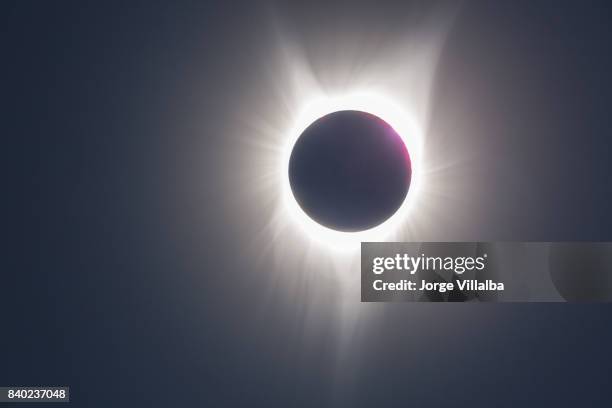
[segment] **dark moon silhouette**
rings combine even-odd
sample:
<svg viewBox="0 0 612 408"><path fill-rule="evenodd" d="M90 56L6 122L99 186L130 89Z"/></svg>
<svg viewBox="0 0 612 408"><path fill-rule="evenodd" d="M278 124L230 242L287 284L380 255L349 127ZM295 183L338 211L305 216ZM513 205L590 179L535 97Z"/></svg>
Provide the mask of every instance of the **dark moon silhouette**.
<svg viewBox="0 0 612 408"><path fill-rule="evenodd" d="M315 121L301 134L292 150L289 165L289 177L291 189L300 207L314 220L320 224L336 230L348 232L361 231L377 226L393 215L401 206L407 194L411 179L411 164L408 151L402 139L392 127L377 116L365 112L346 110L331 113Z"/></svg>

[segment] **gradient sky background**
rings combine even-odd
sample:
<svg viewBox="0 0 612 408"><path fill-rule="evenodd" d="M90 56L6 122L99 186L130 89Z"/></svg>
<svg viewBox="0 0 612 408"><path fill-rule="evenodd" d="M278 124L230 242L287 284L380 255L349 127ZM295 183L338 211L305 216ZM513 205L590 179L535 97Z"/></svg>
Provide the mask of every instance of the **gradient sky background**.
<svg viewBox="0 0 612 408"><path fill-rule="evenodd" d="M184 2L180 5L141 1L125 5L22 1L3 4L3 51L7 169L16 197L24 196L23 216L7 220L15 242L9 246L1 281L0 385L70 385L73 406L387 406L469 405L476 406L591 406L608 404L612 358L612 308L607 305L530 304L374 305L380 313L377 320L356 328L350 347L338 347L333 282L316 295L320 313L313 318L305 304L313 300L307 288L288 297L267 278L271 270L290 275L293 267L243 255L262 252L268 243L254 240L268 214L266 206L241 193L250 176L237 171L246 148L228 132L245 108L267 100L265 77L273 40L270 19L281 19L309 54L320 55L327 35L351 36L350 26L381 41L392 40L431 6L430 2L211 2ZM441 55L434 81L431 132L448 151L473 149L479 158L467 170L476 176L470 191L477 191L477 216L458 211L452 232L441 224L426 239L453 240L612 240L611 124L612 10L607 2L543 1L522 3L465 1L460 6ZM307 333L303 321L314 319ZM312 61L319 69L326 60Z"/></svg>

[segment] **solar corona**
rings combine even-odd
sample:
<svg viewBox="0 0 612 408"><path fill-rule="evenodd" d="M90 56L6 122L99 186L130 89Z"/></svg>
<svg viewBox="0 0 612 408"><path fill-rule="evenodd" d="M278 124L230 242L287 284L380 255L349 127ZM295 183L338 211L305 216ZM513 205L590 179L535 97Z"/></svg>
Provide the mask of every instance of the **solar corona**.
<svg viewBox="0 0 612 408"><path fill-rule="evenodd" d="M310 238L327 246L339 249L357 248L360 242L386 239L403 226L419 186L422 132L411 114L382 93L363 91L340 95L323 95L305 104L301 114L297 116L293 127L288 133L280 175L286 212L291 220Z"/></svg>

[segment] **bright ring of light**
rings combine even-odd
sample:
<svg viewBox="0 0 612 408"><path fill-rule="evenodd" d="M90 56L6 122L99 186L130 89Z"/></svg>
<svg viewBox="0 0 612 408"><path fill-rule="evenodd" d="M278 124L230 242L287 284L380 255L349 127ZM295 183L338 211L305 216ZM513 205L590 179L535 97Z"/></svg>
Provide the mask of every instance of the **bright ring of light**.
<svg viewBox="0 0 612 408"><path fill-rule="evenodd" d="M281 178L283 205L291 220L313 240L338 249L357 249L360 242L375 241L384 241L393 233L398 231L405 222L419 187L421 154L423 137L420 129L411 115L403 110L396 104L376 94L366 92L342 96L324 97L311 102L298 117L294 127L290 132L287 143L283 151L282 167L280 171ZM402 138L410 155L412 171L410 188L407 195L399 209L389 218L382 223L370 229L356 232L344 232L331 229L320 224L312 219L304 212L295 199L290 186L288 169L290 156L295 143L299 137L308 126L318 119L330 113L343 110L355 110L367 112L379 117L389 124Z"/></svg>

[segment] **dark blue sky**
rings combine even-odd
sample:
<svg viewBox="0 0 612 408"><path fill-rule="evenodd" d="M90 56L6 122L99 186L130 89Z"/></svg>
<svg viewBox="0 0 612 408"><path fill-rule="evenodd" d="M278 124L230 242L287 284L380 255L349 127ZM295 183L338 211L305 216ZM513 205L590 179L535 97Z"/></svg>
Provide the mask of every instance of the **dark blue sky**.
<svg viewBox="0 0 612 408"><path fill-rule="evenodd" d="M262 294L269 288L259 277L274 267L272 263L256 264L237 255L247 242L257 241L254 232L231 221L245 209L258 211L258 202L227 202L223 198L248 178L231 174L237 163L222 128L235 119L235 106L268 63L262 55L272 46L264 33L269 9L276 9L303 38L324 45L316 33L333 29L338 21L386 33L399 32L426 3L399 2L283 2L276 5L254 1L94 3L16 1L3 4L2 27L5 108L3 118L9 203L16 201L17 217L7 212L10 242L1 275L0 385L71 385L72 407L217 406L441 406L602 406L608 404L612 350L612 310L609 305L524 304L452 305L386 305L372 332L364 333L347 362L354 374L339 385L331 362L338 361L334 316L324 319L307 342L294 321L304 316L301 292L291 302ZM521 2L466 1L461 7L438 66L432 116L453 113L474 124L474 132L448 142L448 150L466 143L490 154L478 172L485 175L486 209L469 231L485 240L612 240L611 128L612 12L609 2L543 1ZM408 323L414 314L431 317L417 327ZM335 296L334 287L321 296L323 306ZM193 129L194 117L202 127Z"/></svg>

